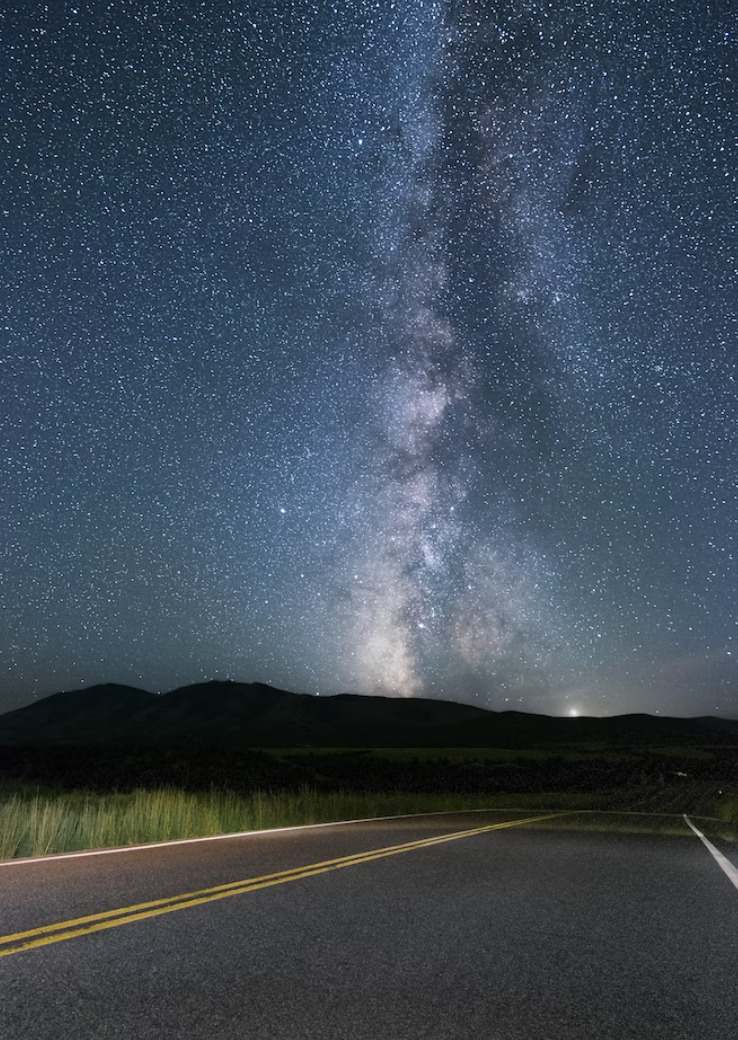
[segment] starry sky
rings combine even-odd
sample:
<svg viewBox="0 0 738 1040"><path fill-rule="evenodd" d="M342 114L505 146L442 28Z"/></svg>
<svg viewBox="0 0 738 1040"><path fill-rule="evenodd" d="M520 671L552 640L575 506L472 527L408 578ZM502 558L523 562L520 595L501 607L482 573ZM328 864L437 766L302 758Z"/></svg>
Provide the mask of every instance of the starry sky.
<svg viewBox="0 0 738 1040"><path fill-rule="evenodd" d="M302 692L426 696L550 714L738 714L738 500L737 9L729 0L242 0L6 0L0 11L0 257L0 710L61 690L114 681L160 691L213 677L265 682Z"/></svg>

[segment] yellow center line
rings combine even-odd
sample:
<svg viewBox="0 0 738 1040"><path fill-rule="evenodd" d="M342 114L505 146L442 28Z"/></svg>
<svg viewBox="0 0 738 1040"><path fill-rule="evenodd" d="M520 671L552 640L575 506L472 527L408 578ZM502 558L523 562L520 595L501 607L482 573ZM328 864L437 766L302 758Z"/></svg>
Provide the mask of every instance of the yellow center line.
<svg viewBox="0 0 738 1040"><path fill-rule="evenodd" d="M107 929L233 896L398 854L488 832L547 820L567 813L549 813L544 815L482 826L476 828L366 851L243 880L63 921L0 937L0 957Z"/></svg>

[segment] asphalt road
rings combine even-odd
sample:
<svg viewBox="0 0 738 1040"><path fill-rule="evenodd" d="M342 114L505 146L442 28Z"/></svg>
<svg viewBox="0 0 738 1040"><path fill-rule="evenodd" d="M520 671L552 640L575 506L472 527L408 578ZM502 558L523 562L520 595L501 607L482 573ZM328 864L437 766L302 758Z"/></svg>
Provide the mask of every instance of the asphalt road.
<svg viewBox="0 0 738 1040"><path fill-rule="evenodd" d="M483 1037L487 1040L736 1039L738 1024L738 891L695 835L661 836L557 829L543 823L487 830L449 841L428 841L512 818L476 813L345 825L106 855L0 865L0 954L0 984L0 1037L4 1040L137 1038L403 1040ZM363 854L409 843L415 847L380 856ZM259 882L217 890L256 877ZM132 907L116 917L107 912Z"/></svg>

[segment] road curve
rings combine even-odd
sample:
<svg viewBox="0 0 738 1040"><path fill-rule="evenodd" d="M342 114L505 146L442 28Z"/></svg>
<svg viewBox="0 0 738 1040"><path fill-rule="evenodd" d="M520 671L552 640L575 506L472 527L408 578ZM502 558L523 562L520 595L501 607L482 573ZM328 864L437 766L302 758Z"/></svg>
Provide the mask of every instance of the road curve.
<svg viewBox="0 0 738 1040"><path fill-rule="evenodd" d="M343 1038L350 1040L435 1040L483 1036L489 1040L528 1040L702 1038L734 1040L738 1023L738 890L685 822L682 837L577 830L577 816L523 823L535 814L493 812L417 817L259 835L95 856L0 865L0 1039L185 1038L192 1040Z"/></svg>

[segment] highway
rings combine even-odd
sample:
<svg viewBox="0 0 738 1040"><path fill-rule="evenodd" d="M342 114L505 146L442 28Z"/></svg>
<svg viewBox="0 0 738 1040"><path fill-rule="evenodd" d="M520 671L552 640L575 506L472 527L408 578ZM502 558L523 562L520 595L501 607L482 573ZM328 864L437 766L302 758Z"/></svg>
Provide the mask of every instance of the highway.
<svg viewBox="0 0 738 1040"><path fill-rule="evenodd" d="M685 821L681 834L638 834L577 827L577 816L530 820L539 814L490 812L427 816L277 832L119 852L0 864L0 1040L184 1038L188 1040L408 1040L483 1037L487 1040L687 1040L735 1040L738 1028L738 888L726 871L736 863L735 847L721 847L727 863L722 867Z"/></svg>

